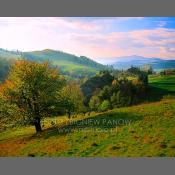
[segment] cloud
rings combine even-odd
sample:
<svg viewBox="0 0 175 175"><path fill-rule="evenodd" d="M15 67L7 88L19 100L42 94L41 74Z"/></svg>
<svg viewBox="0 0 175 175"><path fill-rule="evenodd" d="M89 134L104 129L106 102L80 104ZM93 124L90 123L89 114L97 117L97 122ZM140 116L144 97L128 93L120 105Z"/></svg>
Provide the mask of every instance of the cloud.
<svg viewBox="0 0 175 175"><path fill-rule="evenodd" d="M116 56L121 54L123 55L127 55L131 54L135 52L135 54L140 53L138 54L143 53L140 55L150 55L151 52L152 56L158 56L164 58L168 56L171 57L175 57L174 51L175 45L175 29L158 28L156 29L142 30L138 30L126 32L114 32L106 34L100 34L96 35L90 34L86 35L80 34L73 34L72 39L87 45L91 44L99 48L101 47L101 50L104 50L106 48L110 49L111 47L111 53L114 53L113 50L117 50L120 51ZM164 52L162 52L163 47L164 48ZM166 47L166 52L165 50Z"/></svg>
<svg viewBox="0 0 175 175"><path fill-rule="evenodd" d="M78 20L73 20L73 21L62 19L64 18L53 18L53 22L59 26L60 27L65 27L71 29L78 30L93 31L97 31L102 29L103 27L104 26L94 23L96 22L90 23L88 23L84 21Z"/></svg>
<svg viewBox="0 0 175 175"><path fill-rule="evenodd" d="M49 48L58 50L62 50L78 55L84 55L88 56L92 58L109 57L121 56L128 55L137 55L153 57L170 58L175 58L175 29L162 27L166 25L164 21L159 21L159 28L143 29L136 29L121 31L123 30L117 31L117 28L120 23L116 25L116 21L123 21L126 26L128 20L144 21L144 17L113 17L107 18L98 17L92 18L88 17L84 18L78 17L73 18L51 17L38 17L34 18L28 17L19 18L13 17L15 18L0 18L0 47L8 49L16 49L28 51L29 50L38 50Z"/></svg>
<svg viewBox="0 0 175 175"><path fill-rule="evenodd" d="M1 17L0 20L0 26L14 26L19 25L17 26L27 25L27 26L29 25L33 27L48 27L53 28L57 27L70 29L77 30L93 31L100 30L104 27L103 26L94 22L90 23L86 22L87 21L75 20L66 20L66 18L58 17L6 17Z"/></svg>

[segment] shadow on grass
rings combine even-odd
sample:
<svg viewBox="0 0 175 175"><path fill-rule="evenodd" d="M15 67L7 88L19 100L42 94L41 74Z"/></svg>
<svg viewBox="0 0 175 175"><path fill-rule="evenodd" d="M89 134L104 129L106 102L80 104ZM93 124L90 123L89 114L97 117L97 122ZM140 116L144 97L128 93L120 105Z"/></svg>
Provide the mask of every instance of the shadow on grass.
<svg viewBox="0 0 175 175"><path fill-rule="evenodd" d="M129 113L125 112L121 112L110 111L100 114L98 114L95 116L80 120L76 121L69 121L69 123L67 123L59 127L50 128L50 129L44 132L44 137L47 138L53 136L60 135L64 135L78 130L93 129L103 129L107 130L123 125L127 125L137 120L142 120L143 118L143 116L139 116L136 114ZM175 96L175 91L169 91L165 89L160 89L162 88L152 86L150 85L148 89L147 96L139 103L146 102L154 102L162 100L162 98L166 95L171 95Z"/></svg>
<svg viewBox="0 0 175 175"><path fill-rule="evenodd" d="M143 100L143 101L154 102L162 100L163 97L167 95L171 95L175 96L175 91L169 91L165 89L159 88L160 87L149 86L148 90L147 95Z"/></svg>
<svg viewBox="0 0 175 175"><path fill-rule="evenodd" d="M84 119L76 121L70 121L70 123L63 126L51 129L47 132L45 132L44 137L47 138L51 137L52 136L63 135L74 132L79 131L86 131L84 130L95 131L96 129L100 129L102 131L107 131L118 126L124 126L129 125L135 121L144 119L142 118L144 117L136 114L134 114L125 112L121 112L109 111L102 114L99 114L93 117L91 117Z"/></svg>

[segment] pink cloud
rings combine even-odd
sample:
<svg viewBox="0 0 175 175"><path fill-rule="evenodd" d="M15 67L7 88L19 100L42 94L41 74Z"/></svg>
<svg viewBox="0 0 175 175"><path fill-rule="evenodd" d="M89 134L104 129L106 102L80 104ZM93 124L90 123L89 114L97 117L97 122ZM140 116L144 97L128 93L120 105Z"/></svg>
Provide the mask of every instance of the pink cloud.
<svg viewBox="0 0 175 175"><path fill-rule="evenodd" d="M94 50L96 47L96 50L101 48L101 52L108 53L104 51L107 50L111 50L111 54L110 52L108 52L111 57L115 52L116 56L130 55L133 54L139 54L143 56L158 56L162 58L165 58L170 57L175 58L174 47L175 49L175 29L156 28L158 29L143 30L139 30L127 32L114 32L106 34L95 34L97 35L91 34L86 35L82 34L78 34L72 35L72 38L78 42L80 42L83 44L87 45L91 44L94 45ZM164 52L163 50L164 47Z"/></svg>
<svg viewBox="0 0 175 175"><path fill-rule="evenodd" d="M58 18L54 17L56 18L52 18L52 20L55 24L56 25L59 27L63 27L76 30L94 31L97 31L102 29L103 27L104 26L94 23L96 22L89 23L77 20L72 21L66 20L62 18Z"/></svg>
<svg viewBox="0 0 175 175"><path fill-rule="evenodd" d="M35 50L49 48L53 49L66 51L78 55L84 55L89 56L92 58L107 57L111 57L129 55L137 55L166 58L175 58L175 29L160 28L145 30L139 30L123 32L104 32L104 30L110 27L111 23L115 20L128 20L132 18L115 18L117 17L109 18L93 18L90 22L85 20L77 19L70 19L57 17L39 18L41 17L33 18L28 18L0 18L0 30L1 28L0 37L0 47L10 49L31 50ZM141 20L140 16L137 20Z"/></svg>

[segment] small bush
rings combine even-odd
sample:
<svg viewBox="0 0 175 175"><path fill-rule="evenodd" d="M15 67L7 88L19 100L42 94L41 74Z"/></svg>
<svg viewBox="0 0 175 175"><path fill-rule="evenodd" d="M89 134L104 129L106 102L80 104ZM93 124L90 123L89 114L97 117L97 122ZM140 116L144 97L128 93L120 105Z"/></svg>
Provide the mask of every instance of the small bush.
<svg viewBox="0 0 175 175"><path fill-rule="evenodd" d="M110 102L108 100L104 100L99 107L99 111L103 111L101 112L106 111L109 109L110 109Z"/></svg>

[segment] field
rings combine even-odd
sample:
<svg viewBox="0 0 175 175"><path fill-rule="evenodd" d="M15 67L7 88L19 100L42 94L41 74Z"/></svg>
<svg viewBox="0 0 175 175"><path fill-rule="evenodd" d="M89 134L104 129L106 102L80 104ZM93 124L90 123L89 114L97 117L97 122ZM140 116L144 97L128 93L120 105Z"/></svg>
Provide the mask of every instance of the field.
<svg viewBox="0 0 175 175"><path fill-rule="evenodd" d="M150 86L148 94L147 101L151 101L151 102L155 101L159 101L163 98L167 96L174 96L175 98L175 75L166 75L162 76L158 75L153 75L149 76L149 84Z"/></svg>
<svg viewBox="0 0 175 175"><path fill-rule="evenodd" d="M76 74L79 75L83 74L84 75L89 73L90 74L94 74L98 72L98 70L96 70L96 69L89 66L81 65L82 64L71 63L67 61L53 61L53 64L58 65L60 66L63 71Z"/></svg>
<svg viewBox="0 0 175 175"><path fill-rule="evenodd" d="M175 157L175 99L165 98L156 102L149 102L134 106L119 108L102 113L91 113L91 115L80 115L69 120L64 116L60 117L48 118L43 121L43 131L40 135L36 135L34 127L23 127L8 129L0 133L0 156L25 156L33 157L42 156L65 157ZM175 76L154 77L152 76L149 81L151 86L169 94L174 92L175 88Z"/></svg>
<svg viewBox="0 0 175 175"><path fill-rule="evenodd" d="M159 88L163 90L166 90L168 92L175 92L175 75L159 76L160 75L156 76L158 75L154 76L150 76L149 78L149 82L151 86Z"/></svg>

